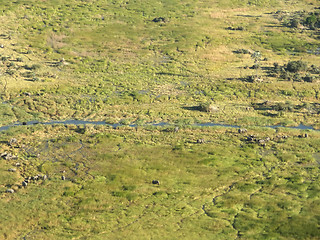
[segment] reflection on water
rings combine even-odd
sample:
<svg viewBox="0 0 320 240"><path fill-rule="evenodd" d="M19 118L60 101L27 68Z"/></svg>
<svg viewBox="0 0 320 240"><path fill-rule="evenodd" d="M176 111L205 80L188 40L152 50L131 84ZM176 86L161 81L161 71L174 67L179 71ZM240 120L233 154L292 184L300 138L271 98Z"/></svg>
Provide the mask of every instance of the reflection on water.
<svg viewBox="0 0 320 240"><path fill-rule="evenodd" d="M9 129L10 128L15 126L28 125L38 125L36 124L49 125L59 124L70 125L103 125L110 126L114 128L116 128L123 125L124 124L118 123L114 124L110 124L103 121L99 121L77 120L66 120L62 121L56 120L58 121L50 121L46 122L32 121L12 124L10 125L0 127L0 131L4 131ZM208 122L210 123L196 123L189 125L191 126L202 127L213 127L217 126L231 128L240 128L240 126L236 125L231 125L220 123L212 123ZM311 126L308 126L301 124L298 126L292 127L288 127L280 125L269 126L265 126L266 128L270 128L274 129L279 128L286 128L304 130L311 130L320 131L315 129ZM131 127L144 126L175 126L175 124L172 124L164 122L161 122L157 123L147 123L143 125L133 124L126 125Z"/></svg>

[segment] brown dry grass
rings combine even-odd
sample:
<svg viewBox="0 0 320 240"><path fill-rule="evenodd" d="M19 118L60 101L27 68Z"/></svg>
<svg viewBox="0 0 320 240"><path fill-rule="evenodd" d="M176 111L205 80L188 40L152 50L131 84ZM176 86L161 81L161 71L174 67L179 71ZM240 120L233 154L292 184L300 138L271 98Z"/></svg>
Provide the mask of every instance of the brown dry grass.
<svg viewBox="0 0 320 240"><path fill-rule="evenodd" d="M210 13L210 17L213 18L221 19L225 19L231 15L235 15L241 13L246 13L251 9L247 8L236 8L234 9L227 9L223 10L219 9L215 9L214 11Z"/></svg>
<svg viewBox="0 0 320 240"><path fill-rule="evenodd" d="M67 44L62 41L66 38L66 35L60 34L51 33L48 37L47 40L47 44L54 49L57 50L65 46Z"/></svg>

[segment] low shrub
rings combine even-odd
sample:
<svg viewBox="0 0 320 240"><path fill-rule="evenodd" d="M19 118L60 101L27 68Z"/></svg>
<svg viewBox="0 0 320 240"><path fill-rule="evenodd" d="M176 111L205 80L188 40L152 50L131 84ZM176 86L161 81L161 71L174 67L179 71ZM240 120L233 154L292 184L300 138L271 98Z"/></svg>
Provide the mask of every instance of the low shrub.
<svg viewBox="0 0 320 240"><path fill-rule="evenodd" d="M41 65L37 64L34 64L30 66L29 65L25 65L24 68L28 70L36 70L41 68Z"/></svg>
<svg viewBox="0 0 320 240"><path fill-rule="evenodd" d="M210 103L201 103L199 106L199 110L205 112L212 112L210 113L218 111L218 107L217 107L214 105Z"/></svg>
<svg viewBox="0 0 320 240"><path fill-rule="evenodd" d="M293 73L306 71L308 69L307 64L306 62L300 60L298 61L289 61L286 66L285 69L286 71L293 72Z"/></svg>

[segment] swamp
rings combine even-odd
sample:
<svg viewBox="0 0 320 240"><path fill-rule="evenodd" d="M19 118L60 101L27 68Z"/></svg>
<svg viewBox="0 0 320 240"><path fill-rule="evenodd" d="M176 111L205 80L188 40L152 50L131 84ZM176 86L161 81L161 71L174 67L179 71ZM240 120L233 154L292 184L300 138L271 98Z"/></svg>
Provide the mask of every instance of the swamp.
<svg viewBox="0 0 320 240"><path fill-rule="evenodd" d="M220 0L216 1L200 0L103 1L63 0L42 1L30 0L0 1L0 165L0 239L224 239L320 239L320 9L318 0Z"/></svg>

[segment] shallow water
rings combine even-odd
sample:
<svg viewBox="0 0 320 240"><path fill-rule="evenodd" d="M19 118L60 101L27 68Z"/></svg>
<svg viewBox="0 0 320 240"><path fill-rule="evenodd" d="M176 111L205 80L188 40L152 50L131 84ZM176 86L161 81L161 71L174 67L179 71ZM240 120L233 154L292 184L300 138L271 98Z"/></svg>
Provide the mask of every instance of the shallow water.
<svg viewBox="0 0 320 240"><path fill-rule="evenodd" d="M57 120L53 121L43 122L36 121L32 121L20 123L20 122L5 126L0 127L0 131L4 131L9 129L10 128L15 126L30 125L38 125L36 124L49 125L59 124L70 125L103 125L110 126L114 128L116 128L120 126L123 126L123 124L119 123L114 124L110 124L103 121L99 121L79 120L66 120L62 121ZM210 122L206 123L198 123L192 124L189 126L204 127L213 127L217 126L229 128L241 128L241 126L236 125L232 125L220 123L213 123ZM291 127L281 126L283 125L263 126L266 128L270 128L274 129L279 128L296 129L303 130L311 130L320 131L315 129L311 126L308 126L301 124L298 126ZM164 122L161 122L157 123L147 123L142 126L158 126L162 127L167 126L175 126L175 124L172 124ZM133 124L129 124L128 126L132 127L136 127L141 125Z"/></svg>
<svg viewBox="0 0 320 240"><path fill-rule="evenodd" d="M307 130L314 130L319 131L315 129L311 126L308 126L301 124L297 126L288 127L280 125L267 126L265 127L274 129L279 128L288 128L292 129Z"/></svg>

